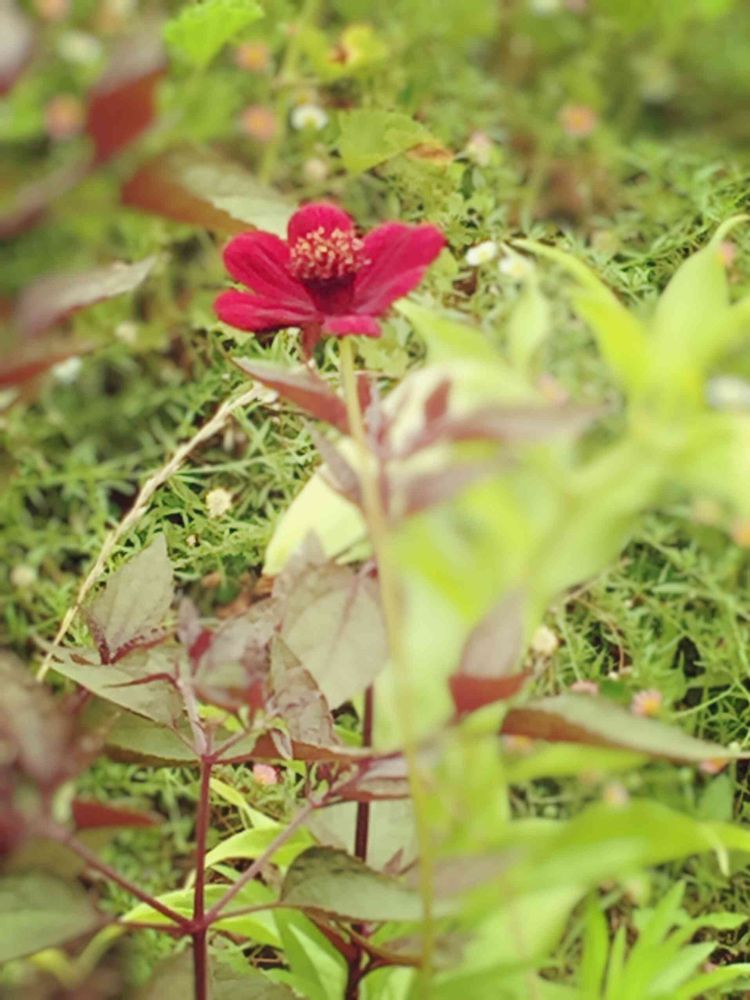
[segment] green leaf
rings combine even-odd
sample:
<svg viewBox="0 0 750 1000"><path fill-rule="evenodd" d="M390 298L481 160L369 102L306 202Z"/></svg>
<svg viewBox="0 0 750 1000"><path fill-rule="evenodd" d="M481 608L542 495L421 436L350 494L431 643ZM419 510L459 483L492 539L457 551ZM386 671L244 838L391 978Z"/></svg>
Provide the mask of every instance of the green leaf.
<svg viewBox="0 0 750 1000"><path fill-rule="evenodd" d="M717 744L694 738L663 722L634 715L627 710L602 698L585 695L563 694L530 702L507 713L503 723L503 732L507 734L522 735L537 739L588 744L611 747L618 747L669 759L698 762L714 759L733 759L737 755Z"/></svg>
<svg viewBox="0 0 750 1000"><path fill-rule="evenodd" d="M281 901L287 905L306 910L326 912L345 919L380 922L394 920L416 921L422 918L422 904L418 894L392 877L379 873L342 851L324 847L312 847L299 856L288 871L282 887Z"/></svg>
<svg viewBox="0 0 750 1000"><path fill-rule="evenodd" d="M603 357L615 376L626 390L631 391L642 383L649 359L649 345L643 326L618 300L615 296L586 265L568 253L531 240L517 240L517 245L558 264L574 278L578 287L571 296L573 305L578 314L591 326Z"/></svg>
<svg viewBox="0 0 750 1000"><path fill-rule="evenodd" d="M432 137L427 129L409 116L402 113L371 109L361 109L340 113L339 118L340 135L339 150L345 167L349 173L358 174L419 144L430 141Z"/></svg>
<svg viewBox="0 0 750 1000"><path fill-rule="evenodd" d="M247 26L263 16L263 8L253 0L203 0L185 7L164 26L164 38L171 55L197 69L205 69L222 47L234 38Z"/></svg>
<svg viewBox="0 0 750 1000"><path fill-rule="evenodd" d="M207 853L205 861L207 867L212 867L229 859L256 859L267 849L278 835L280 828L275 826L267 829L250 829L242 831L224 840ZM303 851L312 845L312 838L305 830L301 830L279 848L273 855L274 863L282 868L288 866Z"/></svg>
<svg viewBox="0 0 750 1000"><path fill-rule="evenodd" d="M0 962L4 962L62 944L94 930L101 919L84 890L78 886L41 872L29 872L0 877Z"/></svg>
<svg viewBox="0 0 750 1000"><path fill-rule="evenodd" d="M86 618L104 662L113 662L134 646L147 644L155 637L166 616L173 598L173 574L164 535L158 535L145 549L129 560L110 576L103 591L91 603L86 611Z"/></svg>
<svg viewBox="0 0 750 1000"><path fill-rule="evenodd" d="M346 984L346 972L343 959L330 942L304 914L288 910L276 910L274 916L283 947L284 955L290 969L288 980L300 994L309 1000L333 1000L344 995Z"/></svg>
<svg viewBox="0 0 750 1000"><path fill-rule="evenodd" d="M520 296L509 318L507 335L508 355L513 366L523 372L527 371L534 353L549 334L551 319L549 302L541 290L536 277L532 274L524 283Z"/></svg>
<svg viewBox="0 0 750 1000"><path fill-rule="evenodd" d="M472 359L501 367L505 365L499 353L491 344L486 335L475 327L446 315L444 312L418 305L410 300L401 300L394 308L407 317L425 343L430 361L437 362ZM509 370L509 378L513 377Z"/></svg>
<svg viewBox="0 0 750 1000"><path fill-rule="evenodd" d="M211 964L210 974L211 984L210 992L211 1000L237 1000L238 996L245 1000L296 1000L295 995L287 986L274 982L249 964L238 970L226 962L220 963L214 959ZM133 995L132 1000L180 1000L193 995L193 960L191 951L186 951L177 956L171 957L158 966L153 977Z"/></svg>

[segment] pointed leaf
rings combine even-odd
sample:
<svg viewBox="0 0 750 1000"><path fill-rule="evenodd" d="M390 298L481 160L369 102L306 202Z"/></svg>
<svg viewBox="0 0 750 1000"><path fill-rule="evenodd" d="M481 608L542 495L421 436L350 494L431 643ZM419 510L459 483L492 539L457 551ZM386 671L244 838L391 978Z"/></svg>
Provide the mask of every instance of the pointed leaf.
<svg viewBox="0 0 750 1000"><path fill-rule="evenodd" d="M326 565L310 568L302 575L288 597L281 628L281 635L285 643L314 678L331 707L335 708L367 688L385 666L388 649L377 584L362 572L355 572L343 566Z"/></svg>
<svg viewBox="0 0 750 1000"><path fill-rule="evenodd" d="M70 941L96 929L102 920L85 892L78 886L41 872L28 872L3 876L0 880L0 963L35 953Z"/></svg>
<svg viewBox="0 0 750 1000"><path fill-rule="evenodd" d="M14 324L25 335L33 337L77 310L114 297L133 291L141 285L150 272L156 260L151 257L132 264L117 262L83 273L63 273L45 276L31 283L21 295L14 314Z"/></svg>
<svg viewBox="0 0 750 1000"><path fill-rule="evenodd" d="M291 370L287 367L242 358L235 360L235 364L246 374L279 393L282 397L298 406L306 412L320 420L330 424L344 433L348 433L348 422L344 400L334 392L323 379L306 366Z"/></svg>
<svg viewBox="0 0 750 1000"><path fill-rule="evenodd" d="M542 292L536 278L533 274L524 283L521 293L509 319L507 338L509 358L514 366L524 372L527 368L534 353L549 334L551 319L549 302Z"/></svg>
<svg viewBox="0 0 750 1000"><path fill-rule="evenodd" d="M166 58L156 30L152 26L122 40L116 49L107 68L90 92L86 120L86 130L94 145L94 164L104 163L139 136L152 122L156 109L156 85L166 69Z"/></svg>
<svg viewBox="0 0 750 1000"><path fill-rule="evenodd" d="M72 803L71 808L73 821L77 830L108 828L128 828L133 827L140 828L153 827L161 821L161 817L155 815L105 803L76 798Z"/></svg>
<svg viewBox="0 0 750 1000"><path fill-rule="evenodd" d="M509 735L521 735L544 740L580 743L628 749L670 759L698 762L719 758L732 760L736 755L717 744L692 737L671 726L656 720L637 716L603 698L584 695L566 694L533 701L508 713L503 721L502 732Z"/></svg>
<svg viewBox="0 0 750 1000"><path fill-rule="evenodd" d="M591 327L596 337L602 355L614 374L629 392L640 385L648 365L649 347L644 328L587 266L568 253L535 241L522 239L514 242L519 246L556 263L569 273L576 281L579 287L572 297L574 308Z"/></svg>
<svg viewBox="0 0 750 1000"><path fill-rule="evenodd" d="M156 637L173 600L173 570L168 556L165 537L159 534L145 549L129 560L110 576L103 591L95 598L86 611L86 618L100 650L103 662L114 662L130 649L140 645L146 645Z"/></svg>
<svg viewBox="0 0 750 1000"><path fill-rule="evenodd" d="M347 919L377 922L395 920L416 921L422 918L422 904L418 894L395 879L377 872L342 851L324 847L313 847L301 854L290 867L282 886L281 901L287 905L306 910L326 912Z"/></svg>
<svg viewBox="0 0 750 1000"><path fill-rule="evenodd" d="M177 221L232 234L255 228L285 235L287 222L294 208L274 190L260 183L242 167L208 150L186 147L167 151L146 162L125 185L122 192L122 200L127 205Z"/></svg>
<svg viewBox="0 0 750 1000"><path fill-rule="evenodd" d="M433 138L426 128L406 114L375 109L360 109L343 113L339 115L340 136L339 149L343 163L348 172L356 174L368 170L378 164L420 144L428 142Z"/></svg>
<svg viewBox="0 0 750 1000"><path fill-rule="evenodd" d="M338 743L328 703L310 671L305 668L281 639L275 639L271 649L272 664L271 671L272 695L268 705L269 713L274 712L281 718L292 741L310 746L331 747Z"/></svg>

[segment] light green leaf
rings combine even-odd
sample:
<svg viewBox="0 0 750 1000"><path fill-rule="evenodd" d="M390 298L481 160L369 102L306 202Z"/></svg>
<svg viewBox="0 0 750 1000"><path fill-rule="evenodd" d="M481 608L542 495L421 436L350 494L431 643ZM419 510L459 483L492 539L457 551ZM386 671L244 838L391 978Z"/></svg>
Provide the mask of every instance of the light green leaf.
<svg viewBox="0 0 750 1000"><path fill-rule="evenodd" d="M586 265L571 255L556 248L530 240L517 240L517 245L558 264L574 278L579 288L571 296L574 308L593 330L603 357L615 376L627 391L632 391L642 383L647 367L649 355L649 347L645 331L642 325L618 300L615 296Z"/></svg>
<svg viewBox="0 0 750 1000"><path fill-rule="evenodd" d="M224 840L207 853L205 861L207 867L212 867L230 859L256 859L267 849L278 835L279 827L273 827L266 829L251 829L242 831ZM275 864L283 868L288 866L303 851L313 844L313 838L304 830L300 830L274 853L272 857Z"/></svg>
<svg viewBox="0 0 750 1000"><path fill-rule="evenodd" d="M550 330L550 308L548 300L541 290L536 277L532 274L524 283L521 293L509 319L507 335L508 355L513 366L520 371L526 372L533 354L546 338Z"/></svg>
<svg viewBox="0 0 750 1000"><path fill-rule="evenodd" d="M432 136L423 125L403 113L372 109L360 109L343 113L339 115L340 136L339 149L344 165L350 174L360 173L417 145L431 140Z"/></svg>
<svg viewBox="0 0 750 1000"><path fill-rule="evenodd" d="M426 345L430 362L448 362L455 359L465 360L470 359L495 365L499 368L506 367L499 353L491 344L485 334L475 327L447 315L442 311L425 307L408 300L402 300L394 307L408 318ZM508 377L513 378L512 373L508 370Z"/></svg>
<svg viewBox="0 0 750 1000"><path fill-rule="evenodd" d="M263 8L253 0L200 0L181 9L164 27L164 37L168 48L174 57L181 60L198 69L205 69L220 49L250 24L263 16Z"/></svg>
<svg viewBox="0 0 750 1000"><path fill-rule="evenodd" d="M41 872L26 872L0 877L0 963L35 953L81 936L95 929L101 919L84 890L79 886Z"/></svg>

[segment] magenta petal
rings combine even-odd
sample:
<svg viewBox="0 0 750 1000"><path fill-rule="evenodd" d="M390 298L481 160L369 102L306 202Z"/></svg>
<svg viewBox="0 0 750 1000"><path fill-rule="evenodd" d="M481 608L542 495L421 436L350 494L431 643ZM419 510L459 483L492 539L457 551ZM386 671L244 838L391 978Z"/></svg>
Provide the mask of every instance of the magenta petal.
<svg viewBox="0 0 750 1000"><path fill-rule="evenodd" d="M353 227L353 221L347 213L333 204L325 202L319 202L306 205L293 214L288 224L288 241L292 244L312 231L320 229L327 234L337 229L349 232Z"/></svg>
<svg viewBox="0 0 750 1000"><path fill-rule="evenodd" d="M372 316L362 315L337 315L335 316L326 316L323 325L324 332L337 336L356 335L362 335L372 337L379 337L381 332L379 324Z"/></svg>
<svg viewBox="0 0 750 1000"><path fill-rule="evenodd" d="M224 251L223 257L226 268L234 280L245 285L258 295L271 299L292 303L301 306L309 301L304 286L291 275L288 269L289 250L285 242L270 233L260 232L247 232L239 235L230 241Z"/></svg>
<svg viewBox="0 0 750 1000"><path fill-rule="evenodd" d="M431 225L412 226L401 223L391 222L378 227L366 236L364 242L364 253L368 262L357 275L354 290L355 308L359 311L375 315L384 312L393 301L409 293L422 280L427 266L433 262L445 245L445 240L440 230Z"/></svg>
<svg viewBox="0 0 750 1000"><path fill-rule="evenodd" d="M282 303L263 297L232 290L220 294L213 303L216 314L221 321L242 330L257 332L276 330L291 326L300 326L318 321L319 317L311 303L305 308L297 308L288 303Z"/></svg>

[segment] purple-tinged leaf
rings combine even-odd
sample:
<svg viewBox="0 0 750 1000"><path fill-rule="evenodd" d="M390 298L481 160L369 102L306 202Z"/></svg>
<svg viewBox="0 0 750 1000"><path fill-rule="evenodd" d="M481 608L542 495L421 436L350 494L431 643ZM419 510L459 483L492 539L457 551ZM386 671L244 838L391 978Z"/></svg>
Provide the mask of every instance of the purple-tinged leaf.
<svg viewBox="0 0 750 1000"><path fill-rule="evenodd" d="M146 162L125 185L122 192L122 200L127 205L174 220L233 235L255 228L285 235L286 225L295 208L274 190L260 183L240 165L224 159L212 151L187 147L167 151Z"/></svg>
<svg viewBox="0 0 750 1000"><path fill-rule="evenodd" d="M94 931L102 924L102 919L93 906L87 894L80 886L41 871L29 871L5 875L0 878L0 964L61 945Z"/></svg>
<svg viewBox="0 0 750 1000"><path fill-rule="evenodd" d="M80 273L61 273L42 277L26 287L19 300L14 315L14 324L21 333L29 337L34 337L77 310L114 297L133 291L141 285L152 269L156 258L150 257L133 264L118 262Z"/></svg>
<svg viewBox="0 0 750 1000"><path fill-rule="evenodd" d="M391 487L395 498L391 501L392 513L401 516L409 516L450 500L478 481L490 475L498 473L502 467L496 461L477 461L458 464L436 471L412 475L407 480Z"/></svg>
<svg viewBox="0 0 750 1000"><path fill-rule="evenodd" d="M344 400L333 391L324 380L311 369L305 366L292 370L278 365L243 358L234 360L242 372L278 392L280 396L299 407L314 417L335 427L344 433L348 433L348 422Z"/></svg>
<svg viewBox="0 0 750 1000"><path fill-rule="evenodd" d="M136 654L116 665L86 661L84 657L88 650L58 650L52 662L52 668L58 673L68 678L98 697L163 725L170 725L181 716L182 708L181 701L168 677L173 668L172 659L162 650Z"/></svg>
<svg viewBox="0 0 750 1000"><path fill-rule="evenodd" d="M151 813L140 812L129 808L120 807L94 801L77 798L71 804L72 819L76 830L98 829L105 828L141 828L152 827L161 822L161 818Z"/></svg>
<svg viewBox="0 0 750 1000"><path fill-rule="evenodd" d="M422 903L418 893L393 877L375 871L343 851L325 847L311 847L298 856L288 870L281 890L281 901L286 905L314 913L328 913L342 919L371 922L398 921L418 921L422 919Z"/></svg>
<svg viewBox="0 0 750 1000"><path fill-rule="evenodd" d="M530 672L516 670L523 650L523 616L524 610L522 594L511 593L500 601L470 634L463 648L458 671L448 679L457 714L463 715L494 702L508 699L520 691L530 676Z"/></svg>
<svg viewBox="0 0 750 1000"><path fill-rule="evenodd" d="M309 432L313 443L323 459L325 464L322 470L322 475L336 491L356 505L361 506L362 500L362 492L359 477L356 472L338 448L323 435L318 432L314 427L310 427Z"/></svg>
<svg viewBox="0 0 750 1000"><path fill-rule="evenodd" d="M26 775L44 788L53 788L70 775L74 761L70 752L73 735L73 718L65 713L48 689L36 682L30 671L11 653L1 652L0 660L0 761L15 765Z"/></svg>
<svg viewBox="0 0 750 1000"><path fill-rule="evenodd" d="M227 621L206 639L205 630L191 649L191 657L196 659L195 676L197 689L202 699L231 711L247 705L255 710L263 707L266 697L266 685L269 672L269 656L268 645L275 631L276 619L272 602L265 601L254 605L242 616ZM203 650L197 658L195 656L202 646Z"/></svg>
<svg viewBox="0 0 750 1000"><path fill-rule="evenodd" d="M155 115L156 86L166 67L166 59L157 25L124 39L113 54L110 64L90 92L85 129L94 143L94 165L105 162L140 135L151 123Z"/></svg>
<svg viewBox="0 0 750 1000"><path fill-rule="evenodd" d="M214 958L210 973L210 1000L286 1000L298 1000L297 995L285 984L275 982L250 965L240 971L234 967L223 966ZM152 978L131 996L131 1000L184 1000L193 995L194 983L194 973L192 955L188 950L169 958L158 965Z"/></svg>
<svg viewBox="0 0 750 1000"><path fill-rule="evenodd" d="M30 21L19 9L14 0L4 0L0 7L0 95L9 91L32 56L34 45L34 32Z"/></svg>
<svg viewBox="0 0 750 1000"><path fill-rule="evenodd" d="M173 571L167 552L165 536L159 534L145 549L124 564L108 578L104 589L91 603L86 611L86 619L98 646L103 663L112 663L134 648L151 644L158 635L173 598Z"/></svg>
<svg viewBox="0 0 750 1000"><path fill-rule="evenodd" d="M384 668L389 653L377 583L366 575L343 566L324 565L310 568L298 580L288 595L280 633L286 644L315 679L331 707L335 708L366 689Z"/></svg>
<svg viewBox="0 0 750 1000"><path fill-rule="evenodd" d="M411 799L407 797L398 799L385 799L371 801L369 813L369 833L366 863L379 871L387 870L391 874L405 869L414 862L417 852L413 806ZM314 813L307 824L319 843L341 850L348 850L354 842L358 809L357 803L353 801L331 805Z"/></svg>
<svg viewBox="0 0 750 1000"><path fill-rule="evenodd" d="M280 639L276 639L271 646L271 695L267 707L269 714L278 714L292 743L289 756L294 756L294 742L312 746L335 747L339 742L334 730L333 720L326 700L310 672L306 670Z"/></svg>
<svg viewBox="0 0 750 1000"><path fill-rule="evenodd" d="M422 449L439 443L473 441L495 441L507 443L543 441L560 434L579 435L601 411L596 409L567 405L554 406L522 405L500 407L488 406L467 414L453 416L449 415L425 425L405 446L400 454L408 456Z"/></svg>
<svg viewBox="0 0 750 1000"><path fill-rule="evenodd" d="M503 720L502 733L509 735L518 735L555 742L568 742L622 748L678 761L699 762L717 759L733 759L736 755L717 744L692 737L675 727L660 721L634 715L627 710L599 696L567 694L532 701L522 707L511 709Z"/></svg>
<svg viewBox="0 0 750 1000"><path fill-rule="evenodd" d="M440 381L428 396L424 403L424 416L427 423L444 418L447 412L449 399L451 390L451 381L447 378Z"/></svg>

